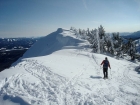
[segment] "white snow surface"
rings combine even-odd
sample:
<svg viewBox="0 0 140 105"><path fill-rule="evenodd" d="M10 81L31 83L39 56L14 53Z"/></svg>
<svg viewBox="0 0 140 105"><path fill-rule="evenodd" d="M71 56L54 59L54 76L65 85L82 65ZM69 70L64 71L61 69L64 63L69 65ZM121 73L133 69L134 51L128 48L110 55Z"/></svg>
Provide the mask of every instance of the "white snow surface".
<svg viewBox="0 0 140 105"><path fill-rule="evenodd" d="M0 105L140 105L140 71L138 62L133 62L123 59L119 60L109 56L101 54L92 53L89 47L89 43L85 40L81 39L80 37L76 35L70 30L63 29L59 28L56 32L54 32L39 40L24 54L22 58L15 62L10 68L0 72ZM106 56L107 56L110 62L111 67L108 71L109 79L103 79L102 67L100 65Z"/></svg>

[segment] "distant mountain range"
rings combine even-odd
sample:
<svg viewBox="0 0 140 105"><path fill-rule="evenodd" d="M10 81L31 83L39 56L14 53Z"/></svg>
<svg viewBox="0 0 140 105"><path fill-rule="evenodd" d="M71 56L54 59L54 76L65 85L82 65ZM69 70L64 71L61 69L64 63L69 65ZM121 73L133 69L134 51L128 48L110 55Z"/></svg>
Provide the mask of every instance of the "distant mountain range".
<svg viewBox="0 0 140 105"><path fill-rule="evenodd" d="M120 36L124 37L122 38L130 39L130 38L134 40L139 39L140 39L140 31L136 31L138 32L130 33L125 32L127 33L120 33Z"/></svg>
<svg viewBox="0 0 140 105"><path fill-rule="evenodd" d="M0 51L6 49L4 50L11 49L19 49L30 48L39 38L40 37L36 38L0 38Z"/></svg>
<svg viewBox="0 0 140 105"><path fill-rule="evenodd" d="M38 38L0 38L0 71L1 71L11 66L11 64L17 60L21 57L22 57L22 56L33 44L37 42L40 37L36 37Z"/></svg>
<svg viewBox="0 0 140 105"><path fill-rule="evenodd" d="M127 36L133 33L129 32L120 32L119 35L122 36Z"/></svg>

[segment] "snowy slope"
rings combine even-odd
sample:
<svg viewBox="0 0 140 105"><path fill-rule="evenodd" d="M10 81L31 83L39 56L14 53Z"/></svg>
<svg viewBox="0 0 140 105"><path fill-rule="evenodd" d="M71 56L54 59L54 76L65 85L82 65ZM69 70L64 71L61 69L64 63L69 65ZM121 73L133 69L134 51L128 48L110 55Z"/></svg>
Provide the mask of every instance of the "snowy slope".
<svg viewBox="0 0 140 105"><path fill-rule="evenodd" d="M139 105L140 101L140 74L139 63L136 63L124 60L118 60L114 58L108 56L111 66L111 71L109 68L109 79L105 80L103 79L102 68L100 64L106 55L91 53L91 49L88 46L88 42L84 40L80 39L80 37L75 35L72 31L64 29L59 28L57 31L41 39L36 43L25 53L23 57L13 64L11 68L7 69L0 73L0 105Z"/></svg>

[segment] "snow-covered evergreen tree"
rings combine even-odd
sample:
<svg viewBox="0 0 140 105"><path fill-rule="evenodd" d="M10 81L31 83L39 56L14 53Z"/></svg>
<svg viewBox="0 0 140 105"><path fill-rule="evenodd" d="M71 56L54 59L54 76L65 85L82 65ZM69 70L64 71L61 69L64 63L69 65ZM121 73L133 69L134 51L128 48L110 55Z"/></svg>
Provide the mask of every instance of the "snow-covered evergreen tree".
<svg viewBox="0 0 140 105"><path fill-rule="evenodd" d="M133 60L135 59L136 47L135 41L132 41L132 39L129 39L128 44L129 48L128 46L128 53L131 57L132 61Z"/></svg>
<svg viewBox="0 0 140 105"><path fill-rule="evenodd" d="M123 48L123 41L121 37L120 37L118 32L116 33L112 33L112 37L114 50L114 55L119 56L117 57L122 57L123 55L122 46Z"/></svg>
<svg viewBox="0 0 140 105"><path fill-rule="evenodd" d="M99 34L98 32L100 39L104 39L102 38L105 37L105 31L102 25L100 25L99 29L98 27Z"/></svg>
<svg viewBox="0 0 140 105"><path fill-rule="evenodd" d="M87 28L86 35L86 36L90 37L91 36L91 32L90 32L89 28Z"/></svg>
<svg viewBox="0 0 140 105"><path fill-rule="evenodd" d="M90 31L88 27L87 30L78 29L78 30L73 27L71 27L71 30L73 30L75 34L76 34L78 38L79 37L83 39L86 39L90 42L91 46L92 50L93 48L93 52L98 53L105 53L103 52L109 53L116 56L121 57L123 57L124 53L131 55L133 55L134 56L136 52L136 44L131 40L127 41L129 42L123 40L123 38L119 36L119 33L112 33L112 36L108 34L106 34L104 29L102 25L99 25L101 26L97 29L92 30Z"/></svg>
<svg viewBox="0 0 140 105"><path fill-rule="evenodd" d="M90 38L92 46L91 46L93 50L93 52L98 53L100 53L100 40L99 36L98 31L99 30L95 29L91 31L91 37Z"/></svg>
<svg viewBox="0 0 140 105"><path fill-rule="evenodd" d="M105 52L107 52L113 54L114 54L114 47L112 39L112 37L108 34L109 35L105 35L104 42L105 40L104 48L105 46Z"/></svg>
<svg viewBox="0 0 140 105"><path fill-rule="evenodd" d="M102 25L100 25L99 29L98 27L98 32L100 43L100 52L103 53L105 52L105 35L106 37L105 31Z"/></svg>

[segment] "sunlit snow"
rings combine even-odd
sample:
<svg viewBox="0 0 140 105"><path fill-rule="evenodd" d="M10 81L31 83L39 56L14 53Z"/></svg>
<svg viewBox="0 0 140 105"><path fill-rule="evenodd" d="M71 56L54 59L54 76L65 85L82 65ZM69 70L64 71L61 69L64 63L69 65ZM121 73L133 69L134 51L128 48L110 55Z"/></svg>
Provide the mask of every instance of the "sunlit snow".
<svg viewBox="0 0 140 105"><path fill-rule="evenodd" d="M39 40L24 54L22 58L15 62L10 68L0 72L0 105L140 105L140 73L139 62L133 62L123 59L119 59L119 60L109 56L101 54L92 53L88 42L73 33L73 31L59 28L56 32L54 32ZM103 77L102 68L100 65L102 61L107 56L110 62L111 67L112 68L108 70L109 74L109 79L104 80Z"/></svg>

